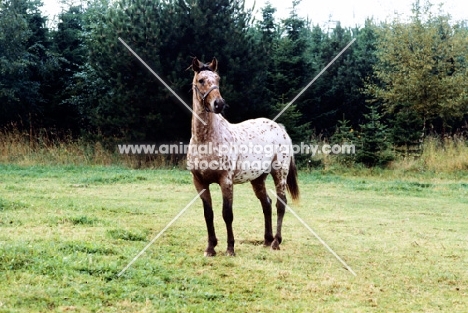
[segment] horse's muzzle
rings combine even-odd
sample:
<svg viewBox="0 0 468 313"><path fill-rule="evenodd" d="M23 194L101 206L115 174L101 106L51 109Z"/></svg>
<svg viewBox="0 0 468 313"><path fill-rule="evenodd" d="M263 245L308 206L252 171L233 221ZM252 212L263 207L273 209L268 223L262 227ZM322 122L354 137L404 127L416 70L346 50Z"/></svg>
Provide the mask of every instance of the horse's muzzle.
<svg viewBox="0 0 468 313"><path fill-rule="evenodd" d="M225 106L225 102L224 99L220 98L222 99L216 99L213 104L213 112L217 114L222 112Z"/></svg>

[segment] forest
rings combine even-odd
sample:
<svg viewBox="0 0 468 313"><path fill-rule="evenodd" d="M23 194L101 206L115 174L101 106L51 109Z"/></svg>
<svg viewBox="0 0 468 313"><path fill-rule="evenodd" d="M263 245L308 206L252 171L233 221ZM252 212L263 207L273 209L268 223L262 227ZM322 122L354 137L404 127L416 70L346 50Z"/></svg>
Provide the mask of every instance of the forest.
<svg viewBox="0 0 468 313"><path fill-rule="evenodd" d="M67 5L54 24L41 13L41 0L1 0L0 5L0 125L2 137L17 131L33 145L42 136L56 140L80 140L84 142L99 142L108 149L115 150L117 143L188 142L190 135L191 113L118 41L119 36L187 103L191 104L191 82L193 75L189 67L194 56L208 62L215 56L218 60L222 94L229 106L223 114L232 123L258 117L274 118L353 38L357 40L285 112L277 121L285 125L294 142L326 141L356 143L358 152L349 162L359 162L371 166L385 164L395 158L395 153L407 153L415 146L419 148L426 138L457 139L466 147L468 127L468 26L465 21L456 21L427 1L414 1L412 17L405 20L398 17L388 22L378 22L368 19L362 26L344 27L340 23L326 28L299 16L297 10L298 0L292 0L290 15L285 19L274 19L276 9L269 3L261 9L261 19L255 19L251 8L247 8L243 0L115 0L91 0L81 5Z"/></svg>

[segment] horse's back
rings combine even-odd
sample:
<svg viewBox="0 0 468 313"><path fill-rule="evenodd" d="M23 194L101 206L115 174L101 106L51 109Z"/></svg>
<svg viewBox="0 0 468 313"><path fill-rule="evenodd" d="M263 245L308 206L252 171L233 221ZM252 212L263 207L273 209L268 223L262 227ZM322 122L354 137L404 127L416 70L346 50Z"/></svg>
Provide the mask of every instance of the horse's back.
<svg viewBox="0 0 468 313"><path fill-rule="evenodd" d="M255 143L278 144L291 144L291 140L284 127L284 126L272 120L265 118L255 118L257 119L252 119L236 124L231 124L231 130L236 134L240 141L244 143Z"/></svg>

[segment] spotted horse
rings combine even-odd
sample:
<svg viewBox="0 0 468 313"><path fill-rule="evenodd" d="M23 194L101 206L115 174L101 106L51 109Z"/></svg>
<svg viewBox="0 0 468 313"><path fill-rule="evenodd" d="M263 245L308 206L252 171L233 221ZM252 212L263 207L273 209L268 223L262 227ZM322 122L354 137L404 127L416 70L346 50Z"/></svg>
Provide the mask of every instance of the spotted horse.
<svg viewBox="0 0 468 313"><path fill-rule="evenodd" d="M193 85L193 110L191 136L187 157L187 166L191 171L195 188L201 195L208 236L208 245L205 251L205 256L216 256L217 239L214 226L214 217L209 186L213 183L220 184L223 202L222 213L227 229L227 255L234 256L233 212L232 208L233 200L233 185L251 182L255 195L260 201L263 210L265 226L264 235L264 245L279 251L282 240L281 232L283 217L285 212L286 194L286 188L293 199L299 199L299 189L297 181L297 171L294 160L291 140L283 126L271 120L264 118L251 119L237 124L231 124L220 114L226 105L219 88L220 77L217 72L217 58L206 64L201 62L195 56L191 66L194 72ZM275 185L277 197L282 200L276 202L277 216L277 224L276 233L273 238L272 225L272 202L266 191L265 181L270 173Z"/></svg>

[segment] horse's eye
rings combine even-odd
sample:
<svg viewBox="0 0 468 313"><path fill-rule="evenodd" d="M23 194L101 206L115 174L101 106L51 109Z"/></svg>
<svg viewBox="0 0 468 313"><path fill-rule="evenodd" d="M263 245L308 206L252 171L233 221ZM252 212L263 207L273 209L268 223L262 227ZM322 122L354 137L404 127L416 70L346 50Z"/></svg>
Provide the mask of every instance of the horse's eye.
<svg viewBox="0 0 468 313"><path fill-rule="evenodd" d="M197 81L201 84L204 84L205 80L204 79L200 79Z"/></svg>

